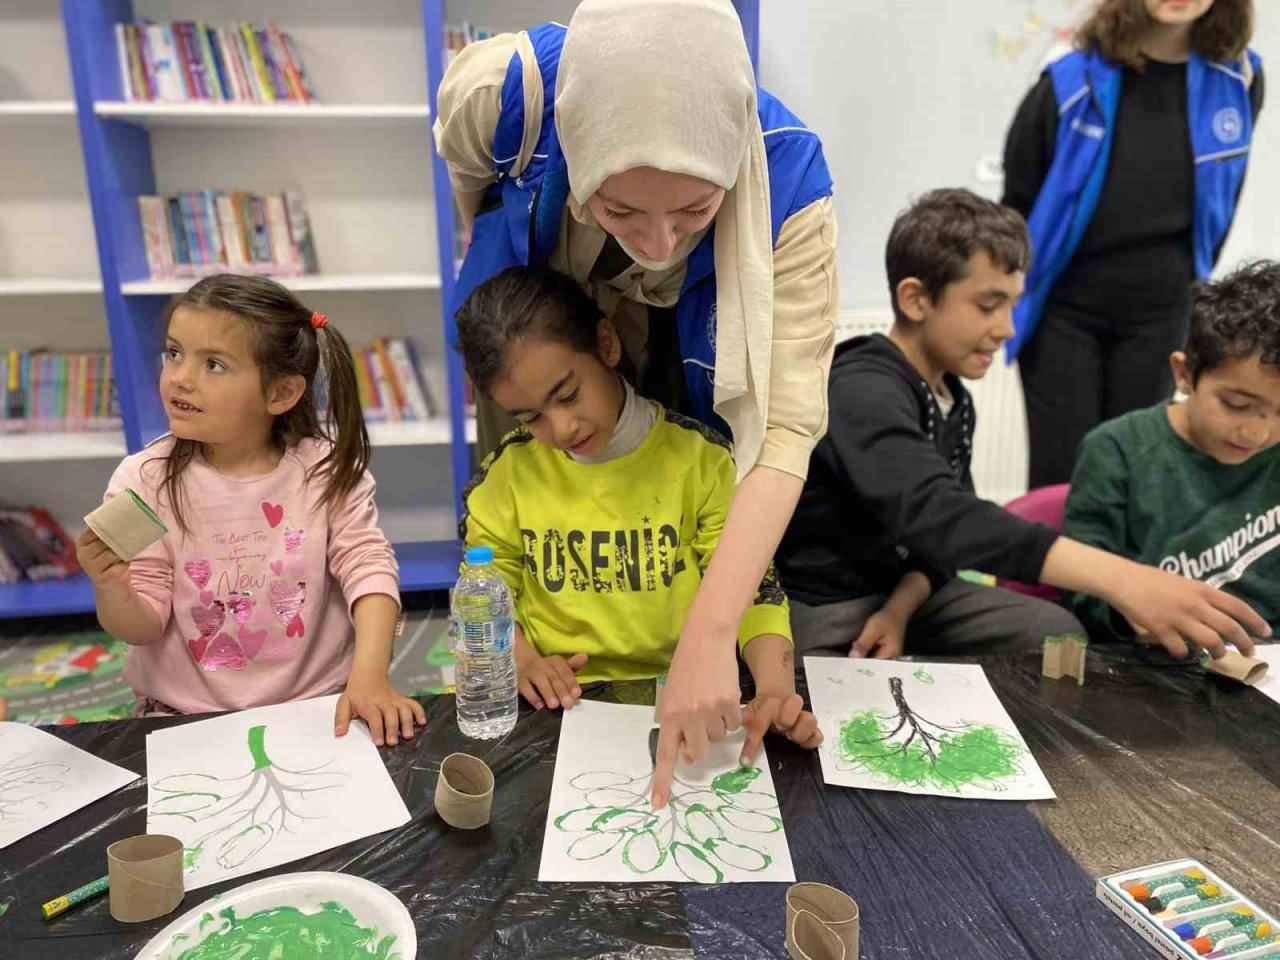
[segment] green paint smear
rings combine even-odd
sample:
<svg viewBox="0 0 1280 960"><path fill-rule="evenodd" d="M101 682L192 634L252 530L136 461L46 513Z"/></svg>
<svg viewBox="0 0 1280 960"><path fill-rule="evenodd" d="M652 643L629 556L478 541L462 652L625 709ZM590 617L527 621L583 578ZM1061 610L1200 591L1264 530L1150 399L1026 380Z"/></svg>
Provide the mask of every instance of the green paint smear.
<svg viewBox="0 0 1280 960"><path fill-rule="evenodd" d="M7 913L9 906L8 902L0 903L0 917L3 917L5 913Z"/></svg>
<svg viewBox="0 0 1280 960"><path fill-rule="evenodd" d="M738 794L742 792L761 775L759 768L752 766L741 766L736 769L722 774L712 780L711 789L718 793Z"/></svg>
<svg viewBox="0 0 1280 960"><path fill-rule="evenodd" d="M842 724L836 748L840 759L855 764L871 773L899 785L924 786L953 790L966 785L988 783L1012 777L1020 773L1018 762L1023 753L1021 743L1002 731L989 725L967 724L936 738L931 757L925 744L916 739L903 747L903 738L889 739L892 726L886 728L874 710L866 710Z"/></svg>
<svg viewBox="0 0 1280 960"><path fill-rule="evenodd" d="M913 672L912 676L923 684L934 684L934 678L922 667Z"/></svg>
<svg viewBox="0 0 1280 960"><path fill-rule="evenodd" d="M330 901L322 904L318 913L304 913L291 905L265 909L239 919L232 907L219 911L219 929L201 942L180 954L176 960L362 960L369 957L378 960L403 960L401 953L391 953L395 936L379 938L376 930L360 926L350 912L340 904ZM207 913L201 920L201 930L213 917Z"/></svg>

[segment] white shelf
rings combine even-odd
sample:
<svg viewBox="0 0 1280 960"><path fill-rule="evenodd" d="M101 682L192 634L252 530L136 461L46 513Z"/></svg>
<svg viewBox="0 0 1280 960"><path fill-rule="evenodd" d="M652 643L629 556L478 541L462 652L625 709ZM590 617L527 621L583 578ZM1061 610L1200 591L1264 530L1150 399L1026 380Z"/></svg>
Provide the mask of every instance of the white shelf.
<svg viewBox="0 0 1280 960"><path fill-rule="evenodd" d="M148 127L167 125L193 125L210 126L223 125L361 123L375 123L429 120L431 111L427 104L327 104L275 103L258 104L209 102L97 101L93 109L98 116L137 124Z"/></svg>
<svg viewBox="0 0 1280 960"><path fill-rule="evenodd" d="M367 428L373 447L384 447L426 445L447 445L450 441L450 431L448 419L438 418L425 422L390 422L368 423ZM465 426L468 444L476 442L476 426L474 418L468 418Z"/></svg>
<svg viewBox="0 0 1280 960"><path fill-rule="evenodd" d="M108 458L117 459L125 457L126 447L122 431L63 432L10 434L0 433L0 462L11 462L61 460L79 460Z"/></svg>
<svg viewBox="0 0 1280 960"><path fill-rule="evenodd" d="M72 117L76 116L76 106L73 100L9 100L0 102L0 123L8 121L40 120L47 119Z"/></svg>
<svg viewBox="0 0 1280 960"><path fill-rule="evenodd" d="M101 281L93 279L69 279L47 278L11 279L0 278L0 296L84 295L89 294L99 294L103 291Z"/></svg>
<svg viewBox="0 0 1280 960"><path fill-rule="evenodd" d="M271 278L293 291L383 291L406 290L439 290L441 285L440 275L431 273L369 273L365 274L319 274ZM199 278L184 278L136 281L124 283L120 287L123 295L170 295L186 292Z"/></svg>

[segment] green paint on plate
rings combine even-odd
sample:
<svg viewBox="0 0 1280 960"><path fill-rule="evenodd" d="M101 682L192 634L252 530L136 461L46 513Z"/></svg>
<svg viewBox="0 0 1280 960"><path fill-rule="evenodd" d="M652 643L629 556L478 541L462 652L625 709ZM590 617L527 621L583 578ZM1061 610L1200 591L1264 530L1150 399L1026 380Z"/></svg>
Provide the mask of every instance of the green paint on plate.
<svg viewBox="0 0 1280 960"><path fill-rule="evenodd" d="M405 960L399 952L392 953L395 936L379 937L377 930L359 925L352 914L339 903L327 901L315 913L305 913L293 906L281 906L264 909L240 918L231 907L220 910L217 917L217 928L200 942L181 953L176 960L360 960ZM210 913L199 921L202 934L207 922L215 919Z"/></svg>

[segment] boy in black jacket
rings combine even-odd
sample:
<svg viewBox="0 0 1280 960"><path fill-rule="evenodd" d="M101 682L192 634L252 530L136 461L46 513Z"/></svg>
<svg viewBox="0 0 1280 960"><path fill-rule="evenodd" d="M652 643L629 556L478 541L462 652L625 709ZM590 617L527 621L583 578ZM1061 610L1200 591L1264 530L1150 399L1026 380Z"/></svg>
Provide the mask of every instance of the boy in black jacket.
<svg viewBox="0 0 1280 960"><path fill-rule="evenodd" d="M961 378L979 379L988 371L1003 343L1013 335L1012 310L1022 291L1031 252L1025 223L1016 212L960 189L929 192L896 220L887 244L886 263L896 322L888 336L859 337L838 347L831 371L829 432L814 451L804 494L778 553L779 567L791 601L796 652L891 658L901 654L977 652L1036 646L1047 636L1085 633L1074 616L1054 604L998 588L970 584L954 576L960 568L974 568L1012 580L1045 583L1102 597L1176 656L1187 654L1187 640L1220 657L1225 639L1249 653L1252 635L1268 636L1271 628L1242 601L1200 584L1075 543L1045 526L1027 523L975 495L970 472L975 415Z"/></svg>

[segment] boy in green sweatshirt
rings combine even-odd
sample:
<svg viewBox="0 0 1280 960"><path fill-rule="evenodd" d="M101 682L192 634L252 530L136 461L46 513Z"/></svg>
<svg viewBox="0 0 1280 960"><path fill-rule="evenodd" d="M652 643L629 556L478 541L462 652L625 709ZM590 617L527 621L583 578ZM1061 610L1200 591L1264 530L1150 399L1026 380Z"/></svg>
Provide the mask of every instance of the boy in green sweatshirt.
<svg viewBox="0 0 1280 960"><path fill-rule="evenodd" d="M1221 280L1198 285L1194 293L1186 350L1172 353L1171 364L1183 401L1136 411L1101 425L1086 437L1074 474L1066 512L1066 534L1084 543L1221 588L1241 598L1269 621L1280 613L1280 425L1280 262L1260 261L1245 266ZM1135 630L1119 613L1097 598L1075 593L1072 608L1094 638L1132 638Z"/></svg>

